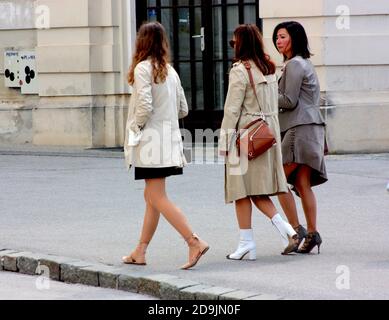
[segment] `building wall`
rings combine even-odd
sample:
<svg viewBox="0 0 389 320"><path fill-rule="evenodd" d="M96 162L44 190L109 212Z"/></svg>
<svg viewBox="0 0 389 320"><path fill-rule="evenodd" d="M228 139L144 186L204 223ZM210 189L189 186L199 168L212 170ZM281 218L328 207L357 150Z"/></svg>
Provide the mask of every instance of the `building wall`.
<svg viewBox="0 0 389 320"><path fill-rule="evenodd" d="M126 78L135 39L135 0L2 0L0 4L0 144L73 145L91 147L114 147L123 145L125 120L130 96ZM286 20L299 20L306 28L314 55L312 59L316 67L320 79L324 104L324 112L328 126L328 140L332 152L377 152L389 150L389 127L387 123L389 112L389 59L388 53L389 21L389 7L386 0L296 0L292 1L276 0L260 0L260 16L263 20L265 42L271 55L276 58L280 67L282 62L271 41L272 32L276 24ZM19 50L32 49L36 51L39 82L39 93L35 95L22 95L19 89L11 89L4 86L4 53L6 49ZM43 29L36 25L40 18L35 9L40 6L46 6L49 10L49 29Z"/></svg>
<svg viewBox="0 0 389 320"><path fill-rule="evenodd" d="M325 114L328 126L327 133L331 152L380 152L389 150L389 126L387 125L389 116L389 57L387 53L389 49L389 8L387 0L366 1L362 0L296 0L288 2L281 0L260 0L260 15L264 20L264 36L267 47L272 56L277 57L279 66L283 65L281 58L274 48L271 38L274 27L281 21L296 20L303 24L307 31L310 42L311 48L315 55L312 60L316 67L320 80L323 98L326 103Z"/></svg>
<svg viewBox="0 0 389 320"><path fill-rule="evenodd" d="M128 107L129 89L126 80L130 54L129 44L130 26L135 21L127 15L134 15L130 8L132 0L35 0L23 0L21 1L2 1L3 8L7 8L9 14L3 14L0 26L0 55L3 60L5 49L32 49L36 50L39 85L39 94L27 96L20 94L20 89L8 89L1 85L0 98L0 143L32 143L38 145L72 145L92 147L113 147L122 145L124 140L124 127ZM44 5L49 11L49 28L37 29L35 22L38 17L34 9ZM4 81L3 61L0 60L0 81Z"/></svg>

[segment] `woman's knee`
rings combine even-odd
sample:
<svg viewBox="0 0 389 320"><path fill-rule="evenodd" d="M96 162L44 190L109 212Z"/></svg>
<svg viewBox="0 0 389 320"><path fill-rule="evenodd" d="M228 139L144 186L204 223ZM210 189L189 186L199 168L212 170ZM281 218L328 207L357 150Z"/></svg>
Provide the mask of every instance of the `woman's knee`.
<svg viewBox="0 0 389 320"><path fill-rule="evenodd" d="M301 179L296 179L295 186L295 187L299 193L303 195L304 194L307 192L309 192L313 189L311 189L311 185L309 180Z"/></svg>
<svg viewBox="0 0 389 320"><path fill-rule="evenodd" d="M299 193L303 194L308 191L311 191L311 169L307 166L304 165L300 167L299 172L298 172L296 177L295 186Z"/></svg>

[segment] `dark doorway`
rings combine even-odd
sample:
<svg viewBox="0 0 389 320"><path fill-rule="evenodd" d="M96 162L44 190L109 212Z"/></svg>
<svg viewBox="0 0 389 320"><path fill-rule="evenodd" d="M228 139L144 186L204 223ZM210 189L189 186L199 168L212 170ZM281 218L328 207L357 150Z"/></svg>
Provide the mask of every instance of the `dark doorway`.
<svg viewBox="0 0 389 320"><path fill-rule="evenodd" d="M214 130L219 128L222 120L224 101L228 86L228 73L233 56L233 52L228 43L236 26L243 23L256 23L261 29L261 22L259 18L259 0L137 0L137 27L144 21L160 21L164 26L168 34L172 51L172 63L179 74L186 94L191 114L185 120L185 127L190 130L210 128Z"/></svg>

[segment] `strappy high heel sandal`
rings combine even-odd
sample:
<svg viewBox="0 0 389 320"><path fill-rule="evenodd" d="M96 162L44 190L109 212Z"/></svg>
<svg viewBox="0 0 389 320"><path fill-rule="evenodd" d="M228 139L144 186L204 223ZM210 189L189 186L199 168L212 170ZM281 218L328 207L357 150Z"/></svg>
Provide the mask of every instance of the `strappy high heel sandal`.
<svg viewBox="0 0 389 320"><path fill-rule="evenodd" d="M196 234L192 234L192 236L187 239L185 239L188 244L189 248L189 260L186 264L181 267L181 269L185 270L189 269L193 267L197 264L199 260L209 249L210 248L208 244L204 241L199 238Z"/></svg>
<svg viewBox="0 0 389 320"><path fill-rule="evenodd" d="M298 243L297 247L299 247L301 243L307 236L307 230L301 225L298 226L294 228L298 236ZM296 251L297 253L297 248Z"/></svg>
<svg viewBox="0 0 389 320"><path fill-rule="evenodd" d="M146 265L146 261L145 256L148 243L141 243L143 242L139 243L134 251L128 256L123 256L122 259L123 263L127 264L142 265L142 266Z"/></svg>
<svg viewBox="0 0 389 320"><path fill-rule="evenodd" d="M319 255L320 253L320 247L322 243L322 240L320 234L316 231L314 232L309 232L301 248L301 249L298 250L297 253L305 254L310 253L315 246L317 246L318 252Z"/></svg>

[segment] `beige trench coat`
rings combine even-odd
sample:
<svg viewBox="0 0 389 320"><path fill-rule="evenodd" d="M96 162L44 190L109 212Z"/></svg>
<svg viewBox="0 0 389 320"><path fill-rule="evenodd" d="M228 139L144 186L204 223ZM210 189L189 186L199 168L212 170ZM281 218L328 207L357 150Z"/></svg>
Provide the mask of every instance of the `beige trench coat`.
<svg viewBox="0 0 389 320"><path fill-rule="evenodd" d="M237 156L235 127L238 125L239 130L252 121L258 118L260 110L253 91L251 87L247 71L242 63L238 62L234 64L229 76L229 86L224 109L224 116L222 124L219 145L219 151L228 151L228 156L226 157L225 176L225 198L226 204L249 196L262 195L275 195L281 193L287 192L288 188L283 168L282 160L280 131L278 117L278 83L275 75L264 76L251 60L251 68L257 93L258 100L267 122L272 129L276 137L277 143L262 155L253 160L241 159Z"/></svg>
<svg viewBox="0 0 389 320"><path fill-rule="evenodd" d="M187 164L183 151L183 144L179 124L179 119L188 115L188 107L184 92L178 74L169 64L168 69L168 74L165 82L156 84L152 79L152 65L149 60L145 60L137 65L134 73L135 77L126 126L124 148L125 158L128 170L131 166L147 168L178 167L183 167ZM129 129L136 133L142 130L142 137L138 146L128 146L128 140Z"/></svg>

